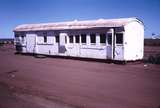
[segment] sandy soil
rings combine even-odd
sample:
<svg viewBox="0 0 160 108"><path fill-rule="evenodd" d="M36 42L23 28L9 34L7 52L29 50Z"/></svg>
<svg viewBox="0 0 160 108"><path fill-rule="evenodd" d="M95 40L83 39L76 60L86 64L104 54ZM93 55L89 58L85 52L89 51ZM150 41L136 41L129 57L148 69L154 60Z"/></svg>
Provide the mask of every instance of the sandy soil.
<svg viewBox="0 0 160 108"><path fill-rule="evenodd" d="M160 104L160 65L148 64L141 63L139 64L133 63L135 64L120 65L111 63L107 63L91 61L75 60L59 58L36 58L32 56L18 55L14 54L14 48L10 46L0 47L0 108L64 108L159 108ZM144 50L154 49L149 47Z"/></svg>

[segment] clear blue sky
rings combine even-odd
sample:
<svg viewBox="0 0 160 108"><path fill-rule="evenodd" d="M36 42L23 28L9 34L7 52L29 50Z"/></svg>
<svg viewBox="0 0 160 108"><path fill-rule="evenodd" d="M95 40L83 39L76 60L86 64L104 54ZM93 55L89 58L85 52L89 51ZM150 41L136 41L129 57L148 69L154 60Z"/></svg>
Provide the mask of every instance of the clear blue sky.
<svg viewBox="0 0 160 108"><path fill-rule="evenodd" d="M145 33L146 37L152 34L153 31L156 34L160 34L160 0L0 0L0 38L14 38L12 30L17 26L17 25L27 23L33 23L54 22L63 21L76 20L74 19L81 20L96 19L103 18L107 18L105 19L112 18L134 17L137 17L139 18L144 22L145 26Z"/></svg>

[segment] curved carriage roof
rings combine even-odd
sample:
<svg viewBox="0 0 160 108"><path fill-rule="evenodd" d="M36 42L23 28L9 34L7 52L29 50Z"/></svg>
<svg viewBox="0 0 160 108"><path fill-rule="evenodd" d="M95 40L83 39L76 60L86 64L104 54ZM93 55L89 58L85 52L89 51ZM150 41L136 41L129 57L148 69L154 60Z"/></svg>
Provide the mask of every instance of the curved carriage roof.
<svg viewBox="0 0 160 108"><path fill-rule="evenodd" d="M17 26L14 30L15 31L34 31L51 30L61 30L78 29L87 29L91 28L104 27L119 27L124 26L130 22L135 21L139 22L139 23L143 24L140 20L134 17L135 18L128 18L112 19L102 19L94 20L80 21L74 20L76 21L65 22L49 23L32 24L25 24Z"/></svg>

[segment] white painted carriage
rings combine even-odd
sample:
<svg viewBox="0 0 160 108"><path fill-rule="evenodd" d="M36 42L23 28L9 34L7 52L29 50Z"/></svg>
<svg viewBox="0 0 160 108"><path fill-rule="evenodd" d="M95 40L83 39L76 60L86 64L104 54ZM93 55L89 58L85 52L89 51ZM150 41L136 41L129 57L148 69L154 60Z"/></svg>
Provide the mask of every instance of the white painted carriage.
<svg viewBox="0 0 160 108"><path fill-rule="evenodd" d="M136 18L123 18L119 19L104 19L84 21L77 21L77 20L69 22L50 23L36 24L26 24L17 26L14 30L15 36L15 43L17 52L24 53L29 53L49 55L71 56L74 57L95 58L100 59L106 59L122 61L130 61L139 60L143 58L144 41L144 26L142 22Z"/></svg>

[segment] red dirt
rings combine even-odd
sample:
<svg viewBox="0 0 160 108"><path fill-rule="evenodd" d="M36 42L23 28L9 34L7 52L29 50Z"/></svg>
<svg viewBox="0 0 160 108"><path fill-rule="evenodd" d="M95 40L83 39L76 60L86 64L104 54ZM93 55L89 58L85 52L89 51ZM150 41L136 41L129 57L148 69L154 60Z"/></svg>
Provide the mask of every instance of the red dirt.
<svg viewBox="0 0 160 108"><path fill-rule="evenodd" d="M93 62L67 59L57 58L43 58L43 59L32 57L34 56L15 55L13 47L6 46L0 48L0 90L4 92L0 92L0 107L5 108L21 108L21 104L22 105L27 108L27 104L31 108L41 107L44 108L49 108L57 106L56 108L68 108L72 107L85 108L158 108L160 105L160 65L148 64L140 63L142 64L130 64L124 65L112 64L97 62ZM144 50L154 49L153 47L149 47ZM18 101L14 101L15 97ZM6 95L9 94L9 96Z"/></svg>

